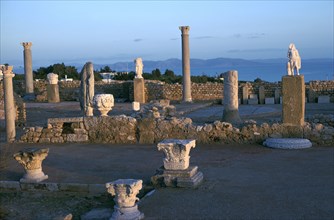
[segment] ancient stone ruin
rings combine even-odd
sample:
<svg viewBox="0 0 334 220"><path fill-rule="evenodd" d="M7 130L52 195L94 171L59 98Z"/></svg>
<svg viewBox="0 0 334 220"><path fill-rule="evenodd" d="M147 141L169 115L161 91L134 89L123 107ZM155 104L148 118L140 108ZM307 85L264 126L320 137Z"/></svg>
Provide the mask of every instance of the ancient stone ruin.
<svg viewBox="0 0 334 220"><path fill-rule="evenodd" d="M18 152L13 155L14 159L18 161L18 163L22 165L25 170L25 175L20 180L20 182L31 183L37 183L42 181L48 179L48 175L47 174L46 176L42 170L42 163L44 159L48 156L49 150L48 148L38 149L34 148L30 148Z"/></svg>
<svg viewBox="0 0 334 220"><path fill-rule="evenodd" d="M203 174L198 171L198 166L189 166L190 162L190 157L189 155L191 148L195 148L196 144L196 140L185 140L171 139L167 139L158 143L157 147L160 152L161 149L164 153L165 157L163 160L163 167L159 168L156 173L151 179L154 185L160 185L170 187L184 187L191 188L196 187L202 182L203 178Z"/></svg>
<svg viewBox="0 0 334 220"><path fill-rule="evenodd" d="M111 195L114 196L115 205L114 207L114 211L110 219L114 220L123 219L135 219L139 220L144 218L144 214L139 211L137 203L140 199L136 197L142 187L142 180L128 179L119 179L112 182L106 183L106 187Z"/></svg>
<svg viewBox="0 0 334 220"><path fill-rule="evenodd" d="M85 116L93 116L93 107L94 87L94 74L93 63L89 62L87 62L84 66L81 72L81 76L80 95L79 97L81 109L84 113Z"/></svg>

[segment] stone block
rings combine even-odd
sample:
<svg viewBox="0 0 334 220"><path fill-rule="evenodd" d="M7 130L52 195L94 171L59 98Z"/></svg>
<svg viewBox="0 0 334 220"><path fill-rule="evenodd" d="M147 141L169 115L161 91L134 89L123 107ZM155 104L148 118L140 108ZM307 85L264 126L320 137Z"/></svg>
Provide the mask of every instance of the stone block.
<svg viewBox="0 0 334 220"><path fill-rule="evenodd" d="M145 103L145 83L143 78L138 78L134 79L134 101L137 102L141 103Z"/></svg>
<svg viewBox="0 0 334 220"><path fill-rule="evenodd" d="M304 125L305 109L305 90L304 75L299 75L295 76L282 76L282 91L283 97L282 116L284 124L297 125L301 126Z"/></svg>
<svg viewBox="0 0 334 220"><path fill-rule="evenodd" d="M0 181L0 190L2 191L7 190L11 190L18 191L22 188L20 188L20 183L17 181Z"/></svg>
<svg viewBox="0 0 334 220"><path fill-rule="evenodd" d="M252 98L248 99L248 104L251 105L257 105L258 103L258 99L256 98Z"/></svg>
<svg viewBox="0 0 334 220"><path fill-rule="evenodd" d="M265 104L275 104L275 98L273 97L271 98L265 98Z"/></svg>
<svg viewBox="0 0 334 220"><path fill-rule="evenodd" d="M60 183L59 185L59 189L60 191L73 192L79 192L88 193L89 191L89 184L70 183Z"/></svg>
<svg viewBox="0 0 334 220"><path fill-rule="evenodd" d="M132 109L135 111L139 111L140 109L140 103L135 101L133 102L132 103Z"/></svg>
<svg viewBox="0 0 334 220"><path fill-rule="evenodd" d="M50 141L52 143L64 143L64 141L63 137L59 136L55 137L52 137Z"/></svg>
<svg viewBox="0 0 334 220"><path fill-rule="evenodd" d="M50 143L50 138L44 137L40 137L42 138L39 138L38 142L41 143Z"/></svg>
<svg viewBox="0 0 334 220"><path fill-rule="evenodd" d="M328 96L319 96L318 98L318 102L319 104L322 103L330 103L330 97Z"/></svg>
<svg viewBox="0 0 334 220"><path fill-rule="evenodd" d="M69 142L84 142L88 141L88 135L82 134L67 134L67 136L66 141Z"/></svg>
<svg viewBox="0 0 334 220"><path fill-rule="evenodd" d="M185 170L167 170L163 167L159 168L157 171L156 175L151 178L152 184L157 185L171 187L193 188L194 188L198 186L203 180L203 176L202 172L199 172L197 166L190 166Z"/></svg>

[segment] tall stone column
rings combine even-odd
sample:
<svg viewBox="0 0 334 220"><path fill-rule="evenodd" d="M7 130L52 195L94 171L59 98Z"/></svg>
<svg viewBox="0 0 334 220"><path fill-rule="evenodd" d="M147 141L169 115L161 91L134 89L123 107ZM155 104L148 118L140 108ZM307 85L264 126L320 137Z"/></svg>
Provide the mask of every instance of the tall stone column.
<svg viewBox="0 0 334 220"><path fill-rule="evenodd" d="M2 69L4 81L4 88L5 114L6 132L7 142L9 143L14 142L16 134L15 125L16 107L15 109L13 90L13 85L12 78L16 75L12 73L13 66L2 66Z"/></svg>
<svg viewBox="0 0 334 220"><path fill-rule="evenodd" d="M21 43L24 48L24 68L25 74L26 90L26 94L24 98L27 100L33 100L35 99L34 90L33 79L32 60L32 56L31 49L32 43L30 42L25 42Z"/></svg>
<svg viewBox="0 0 334 220"><path fill-rule="evenodd" d="M238 97L238 73L236 70L233 70L226 72L223 74L224 82L224 89L223 96L224 94L223 102L224 106L223 117L223 121L229 122L232 123L237 123L241 122L240 116L238 110L238 104L239 106Z"/></svg>
<svg viewBox="0 0 334 220"><path fill-rule="evenodd" d="M183 80L183 101L186 102L190 102L192 101L191 92L191 86L190 67L190 60L189 41L189 33L190 27L188 26L180 26L179 29L181 30L182 34L181 33L182 39L182 60Z"/></svg>

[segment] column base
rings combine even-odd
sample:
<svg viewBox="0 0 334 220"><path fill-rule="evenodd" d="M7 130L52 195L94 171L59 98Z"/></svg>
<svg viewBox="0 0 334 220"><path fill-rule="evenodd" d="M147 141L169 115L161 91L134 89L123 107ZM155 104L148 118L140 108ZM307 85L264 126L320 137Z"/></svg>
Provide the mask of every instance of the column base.
<svg viewBox="0 0 334 220"><path fill-rule="evenodd" d="M223 117L222 120L226 122L233 123L241 123L241 120L238 110L230 110L228 111L224 109L223 113Z"/></svg>
<svg viewBox="0 0 334 220"><path fill-rule="evenodd" d="M193 100L191 99L187 99L189 100L182 100L181 103L193 103Z"/></svg>
<svg viewBox="0 0 334 220"><path fill-rule="evenodd" d="M48 175L45 175L43 171L41 169L37 169L35 170L26 170L26 174L20 180L20 182L27 183L37 183L42 181L48 179Z"/></svg>
<svg viewBox="0 0 334 220"><path fill-rule="evenodd" d="M110 219L111 220L139 220L144 219L144 214L142 213L138 210L138 206L136 205L132 207L120 207L116 205L114 207L114 211Z"/></svg>
<svg viewBox="0 0 334 220"><path fill-rule="evenodd" d="M169 187L196 188L203 180L203 173L198 171L198 167L196 166L190 166L188 169L184 170L166 170L162 165L157 171L156 175L150 178L153 184L153 185L157 185Z"/></svg>

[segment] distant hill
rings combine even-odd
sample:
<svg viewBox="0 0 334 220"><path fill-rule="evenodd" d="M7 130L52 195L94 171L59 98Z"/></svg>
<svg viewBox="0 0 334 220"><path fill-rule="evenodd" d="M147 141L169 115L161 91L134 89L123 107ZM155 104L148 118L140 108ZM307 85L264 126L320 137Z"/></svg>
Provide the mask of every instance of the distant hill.
<svg viewBox="0 0 334 220"><path fill-rule="evenodd" d="M258 62L254 61L246 60L242 59L222 58L217 58L213 59L191 59L190 62L192 71L195 71L195 75L200 74L198 73L196 74L196 70L213 69L220 69L220 67L223 72L227 68L231 67L246 66L255 66L259 64ZM169 59L162 61L143 61L144 67L144 71L150 72L154 69L158 68L163 72L167 69L172 70L177 73L182 73L182 60L174 58L171 59ZM133 62L118 62L113 64L109 65L113 70L120 71L134 71L135 67ZM95 64L93 68L98 69L106 65Z"/></svg>
<svg viewBox="0 0 334 220"><path fill-rule="evenodd" d="M281 80L281 76L286 74L286 66L287 58L267 59L257 59L251 60L228 58L215 58L213 59L191 59L190 63L192 76L200 75L217 76L221 73L231 70L237 70L239 74L239 80L252 80L259 78L272 82ZM305 81L314 80L326 80L334 78L334 59L327 58L323 59L302 59L302 65L301 74L305 75ZM182 75L182 60L174 58L160 61L143 60L144 67L144 71L149 73L156 68L160 69L161 73L164 73L166 69L173 70L175 74ZM95 71L108 65L112 70L119 71L135 71L134 62L119 62L111 64L96 60L93 61ZM75 66L79 73L84 65L84 60L82 63L76 62L68 62L64 61L65 65ZM14 66L14 72L20 74L24 73L23 66ZM34 66L34 69L40 68ZM48 65L43 66L47 67Z"/></svg>

